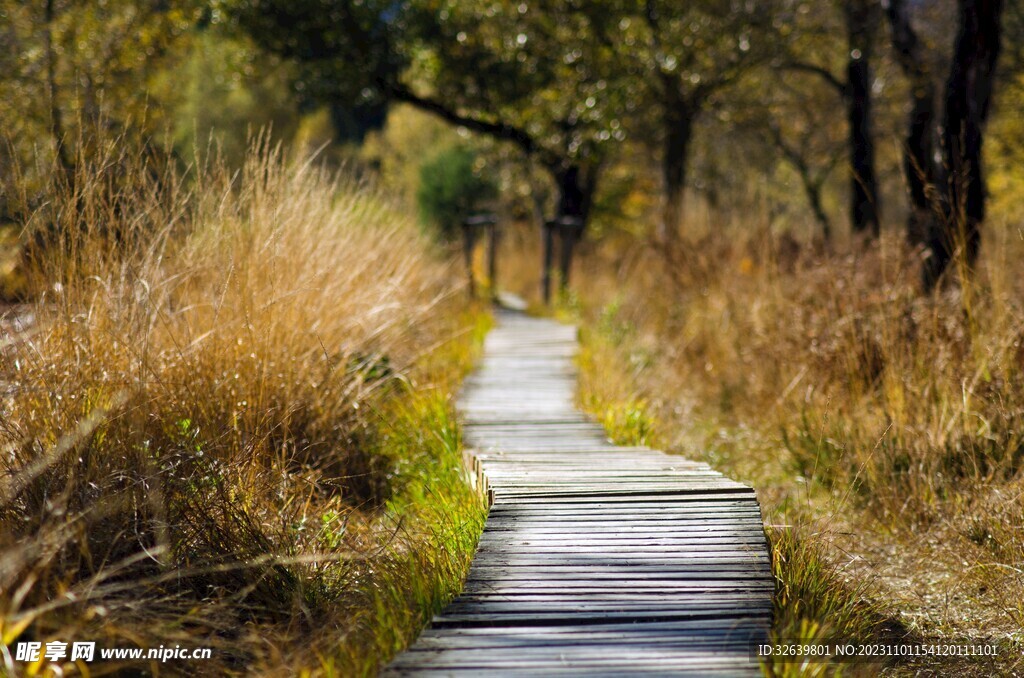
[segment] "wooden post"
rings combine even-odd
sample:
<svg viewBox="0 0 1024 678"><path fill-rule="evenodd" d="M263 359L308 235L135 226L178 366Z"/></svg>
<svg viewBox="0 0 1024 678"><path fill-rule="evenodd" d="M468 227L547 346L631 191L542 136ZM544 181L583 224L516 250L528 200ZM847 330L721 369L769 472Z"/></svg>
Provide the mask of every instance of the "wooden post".
<svg viewBox="0 0 1024 678"><path fill-rule="evenodd" d="M470 219L462 223L464 259L468 281L470 297L476 297L475 282L473 271L473 254L476 237L476 230L474 224L470 223Z"/></svg>
<svg viewBox="0 0 1024 678"><path fill-rule="evenodd" d="M559 228L561 240L560 261L560 290L564 293L568 288L574 247L579 237L582 233L582 220L574 217L564 217L559 220Z"/></svg>
<svg viewBox="0 0 1024 678"><path fill-rule="evenodd" d="M490 294L492 299L496 299L498 291L496 262L498 245L499 233L496 221L488 224L488 236L487 265L490 288Z"/></svg>
<svg viewBox="0 0 1024 678"><path fill-rule="evenodd" d="M469 280L471 296L476 296L476 288L472 265L473 254L479 229L487 229L488 243L487 248L487 268L490 279L491 293L493 297L496 293L496 260L497 219L493 213L485 213L471 216L465 219L462 224L464 235L465 258Z"/></svg>
<svg viewBox="0 0 1024 678"><path fill-rule="evenodd" d="M547 221L544 223L543 242L542 283L542 295L544 304L550 304L551 298L551 283L552 269L554 254L553 250L554 246L554 232L556 225L556 221Z"/></svg>

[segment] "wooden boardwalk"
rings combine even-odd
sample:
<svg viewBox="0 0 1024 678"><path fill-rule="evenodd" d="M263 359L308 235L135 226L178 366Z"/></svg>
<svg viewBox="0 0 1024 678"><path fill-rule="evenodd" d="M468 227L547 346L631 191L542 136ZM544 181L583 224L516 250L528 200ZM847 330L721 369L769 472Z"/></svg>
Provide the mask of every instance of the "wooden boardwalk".
<svg viewBox="0 0 1024 678"><path fill-rule="evenodd" d="M517 675L534 674L748 676L761 674L758 664L750 660L750 643L763 639L771 615L773 583L758 503L752 489L727 479L703 464L643 447L618 447L607 441L603 430L574 408L576 328L503 310L497 328L487 338L482 366L466 383L460 406L465 422L465 443L474 455L479 477L491 490L494 502L463 592L384 673L388 675Z"/></svg>

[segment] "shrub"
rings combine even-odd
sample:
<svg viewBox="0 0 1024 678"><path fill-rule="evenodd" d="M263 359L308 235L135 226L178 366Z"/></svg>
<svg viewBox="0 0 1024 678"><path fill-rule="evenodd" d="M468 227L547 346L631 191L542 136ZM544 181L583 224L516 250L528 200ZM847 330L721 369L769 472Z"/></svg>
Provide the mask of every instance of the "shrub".
<svg viewBox="0 0 1024 678"><path fill-rule="evenodd" d="M495 196L495 188L492 182L475 169L475 153L463 146L452 146L441 151L422 164L420 171L420 182L417 197L421 218L424 223L437 229L443 239L448 240L456 236L461 222L474 211L479 209Z"/></svg>

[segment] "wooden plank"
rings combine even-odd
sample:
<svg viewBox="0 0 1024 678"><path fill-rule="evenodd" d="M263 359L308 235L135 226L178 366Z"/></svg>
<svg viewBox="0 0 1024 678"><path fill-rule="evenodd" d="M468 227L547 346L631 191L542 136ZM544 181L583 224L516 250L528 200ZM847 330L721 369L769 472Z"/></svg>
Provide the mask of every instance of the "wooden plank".
<svg viewBox="0 0 1024 678"><path fill-rule="evenodd" d="M529 666L542 667L555 660L560 665L582 668L597 667L621 667L634 673L638 667L657 666L675 666L682 663L707 667L723 667L742 666L740 657L748 653L746 645L737 643L719 644L704 644L694 642L691 647L667 645L625 645L611 649L595 646L542 646L506 649L495 648L451 650L424 649L411 655L407 660L421 666L470 667L486 670L495 670Z"/></svg>
<svg viewBox="0 0 1024 678"><path fill-rule="evenodd" d="M668 471L656 470L625 472L617 476L614 472L603 473L572 469L560 469L556 471L505 471L493 464L480 462L481 467L485 469L493 482L499 485L527 489L537 488L542 489L547 488L553 492L567 492L572 493L578 490L604 489L615 490L627 487L665 486L669 487L678 486L688 489L698 486L710 486L715 489L722 487L731 488L736 486L719 480L712 471L700 469L688 469Z"/></svg>
<svg viewBox="0 0 1024 678"><path fill-rule="evenodd" d="M629 589L624 589L612 579L592 579L585 576L575 579L567 579L561 580L521 576L517 579L510 576L495 575L491 577L475 577L466 582L462 592L491 591L495 592L550 591L573 591L584 589L622 591L641 591L650 589L665 590L687 590L706 589L723 590L733 588L747 589L752 588L761 589L767 586L774 587L775 583L773 579L765 577L745 580L736 580L729 578L705 578L699 577L638 580L630 583Z"/></svg>
<svg viewBox="0 0 1024 678"><path fill-rule="evenodd" d="M631 642L622 643L610 648L597 641L586 643L560 644L556 643L516 644L511 646L465 647L448 647L438 646L414 648L416 661L427 662L472 661L503 665L522 659L529 661L556 652L563 655L563 660L593 662L641 660L656 657L660 660L688 658L698 656L706 660L725 661L729 659L727 652L747 652L747 642L721 637L685 637L673 641L662 638L655 640L635 639Z"/></svg>
<svg viewBox="0 0 1024 678"><path fill-rule="evenodd" d="M632 459L640 463L647 459L675 461L682 463L695 463L680 457L657 452L645 447L635 447L615 446L608 442L606 446L580 450L570 457L552 455L551 460L563 464L578 464L577 457L585 459L589 452L606 459L615 456L628 464ZM533 463L532 457L527 458L528 453L516 453L500 449L492 452L474 451L475 455L485 459L497 458L512 461L518 464Z"/></svg>
<svg viewBox="0 0 1024 678"><path fill-rule="evenodd" d="M503 511L510 506L515 510L544 509L549 506L551 511L566 513L574 511L586 512L613 511L623 514L632 509L638 512L672 511L678 507L684 507L688 501L699 502L706 500L708 496L698 491L689 493L685 492L667 493L659 495L643 494L591 494L575 495L568 493L549 495L536 495L529 493L517 496L511 493L505 493L496 501L491 510Z"/></svg>
<svg viewBox="0 0 1024 678"><path fill-rule="evenodd" d="M515 550L518 555L551 554L561 554L570 555L599 553L603 555L634 554L638 557L645 557L657 554L675 554L691 558L696 553L714 552L730 554L737 553L747 554L763 550L765 543L763 537L752 538L734 537L706 538L684 538L658 539L646 537L606 539L586 538L571 538L567 536L563 539L521 539L505 542L495 539L489 539L479 545L477 554L482 557L492 553L504 553L510 548Z"/></svg>
<svg viewBox="0 0 1024 678"><path fill-rule="evenodd" d="M761 639L763 635L754 633L712 634L684 634L673 632L657 634L630 636L619 634L595 634L573 638L531 637L513 636L484 638L448 637L420 640L411 651L416 652L465 651L469 650L488 651L514 650L519 651L534 648L547 648L551 650L562 648L597 648L612 643L616 649L626 648L634 650L647 649L663 650L673 648L693 650L700 649L720 649L737 647L742 651L747 650L750 644Z"/></svg>
<svg viewBox="0 0 1024 678"><path fill-rule="evenodd" d="M681 634L689 634L695 631L716 631L734 629L767 628L763 620L752 617L743 617L735 620L693 620L650 622L642 625L618 623L573 625L504 627L470 627L463 629L446 629L442 631L429 628L424 631L421 637L441 636L446 637L533 636L555 637L564 636L606 634L613 636L626 637L633 633L654 634L658 633Z"/></svg>
<svg viewBox="0 0 1024 678"><path fill-rule="evenodd" d="M582 585L593 582L618 582L619 586L624 585L641 587L649 583L653 585L678 581L703 581L715 579L731 582L760 581L774 583L769 566L766 562L763 567L748 565L693 565L686 568L654 566L636 566L628 568L615 568L591 569L575 567L542 567L520 566L503 567L483 565L473 567L469 581L494 582L499 584L505 582L534 582L541 579L552 584L578 581Z"/></svg>
<svg viewBox="0 0 1024 678"><path fill-rule="evenodd" d="M759 590L727 590L701 591L676 590L671 592L657 591L631 591L623 593L602 592L597 594L585 592L569 593L559 591L546 594L537 592L500 594L487 592L461 594L448 608L447 612L456 614L462 612L484 613L502 610L518 612L536 611L565 611L608 610L677 611L681 602L690 605L729 605L736 602L742 605L764 603L764 592Z"/></svg>
<svg viewBox="0 0 1024 678"><path fill-rule="evenodd" d="M725 566L755 568L769 566L770 561L766 555L757 554L743 555L734 552L733 554L694 554L678 557L665 556L657 557L627 557L613 558L609 556L596 557L592 559L549 554L529 555L518 557L506 555L480 554L479 561L481 566L500 568L525 567L533 569L544 568L572 568L578 571L586 567L592 571L611 570L624 571L626 583L633 575L632 570L642 568L657 568L656 571L687 566L704 566L708 568L720 568Z"/></svg>
<svg viewBox="0 0 1024 678"><path fill-rule="evenodd" d="M688 517L676 520L626 520L620 521L602 519L586 521L575 519L563 521L530 520L526 519L508 520L495 520L495 525L486 532L486 538L501 539L534 536L541 538L551 535L575 534L606 538L617 535L629 538L646 535L665 537L675 534L681 536L710 536L734 534L764 537L763 525L759 523L755 516L745 517L734 516L723 519L705 520L695 517Z"/></svg>
<svg viewBox="0 0 1024 678"><path fill-rule="evenodd" d="M520 531L511 531L489 532L480 541L481 547L515 548L528 546L549 547L560 545L574 548L578 546L595 547L601 545L615 546L619 544L642 549L645 545L652 546L696 545L703 546L724 545L729 543L747 545L753 542L759 549L766 542L762 531L725 530L714 533L704 530L700 531L654 534L647 532L594 534L590 533L582 534L570 531L527 534Z"/></svg>
<svg viewBox="0 0 1024 678"><path fill-rule="evenodd" d="M494 521L495 529L536 526L543 527L587 529L591 526L598 528L621 522L623 531L635 526L640 529L644 526L654 527L659 525L666 526L678 525L683 528L687 525L705 525L710 526L756 524L761 519L757 511L723 510L709 513L706 517L695 511L684 512L671 510L666 510L639 517L632 517L627 513L608 511L589 511L576 514L565 511L549 516L538 513L525 514L521 513L514 514L494 512L490 513L490 520Z"/></svg>
<svg viewBox="0 0 1024 678"><path fill-rule="evenodd" d="M473 582L466 587L461 595L470 599L481 596L498 596L513 600L521 600L521 596L542 596L559 597L566 599L583 596L590 597L604 597L610 595L650 594L669 597L679 594L699 594L728 593L757 594L762 597L766 590L771 594L774 590L773 582L761 580L750 580L746 582L738 582L730 580L719 581L717 586L712 586L707 580L695 582L680 582L670 583L661 581L646 582L648 586L630 586L629 593L623 593L623 588L611 581L600 582L546 582L547 586L531 586L531 582L521 581L516 585L512 585L507 582ZM562 584L563 588L554 588L557 583Z"/></svg>
<svg viewBox="0 0 1024 678"><path fill-rule="evenodd" d="M649 621L695 619L720 619L760 613L767 618L772 608L770 601L762 604L743 603L701 606L695 603L691 603L658 609L639 607L635 609L613 610L596 608L577 611L567 610L538 610L505 608L486 611L451 613L447 612L434 618L432 625L439 626L487 625L491 626L558 623L624 621L643 623Z"/></svg>
<svg viewBox="0 0 1024 678"><path fill-rule="evenodd" d="M670 669L645 668L643 672L644 677L671 676L677 678L734 678L738 675L747 675L743 672L738 673L733 669L716 669L696 667L694 668L674 667ZM504 674L522 677L539 676L546 678L558 678L564 676L579 676L582 670L574 668L562 668L548 665L541 668L516 667ZM419 667L412 670L400 667L393 669L386 669L382 675L387 676L402 676L413 675L427 678L436 677L450 677L461 670L452 669ZM617 670L613 667L609 669L592 667L584 671L587 678L622 678L626 670ZM473 671L464 671L472 675L480 675Z"/></svg>
<svg viewBox="0 0 1024 678"><path fill-rule="evenodd" d="M733 516L711 520L704 520L692 516L678 520L629 520L626 516L621 522L609 519L585 521L574 519L560 521L517 519L495 519L495 526L487 531L485 538L506 539L522 536L537 536L571 534L604 538L615 535L631 538L644 535L667 537L674 533L686 536L713 536L727 534L755 535L764 539L763 525L759 523L756 516L743 517Z"/></svg>
<svg viewBox="0 0 1024 678"><path fill-rule="evenodd" d="M596 500L585 501L578 499L569 506L557 506L550 503L524 502L497 504L491 508L492 514L499 514L512 517L538 515L582 515L588 513L600 513L616 515L631 515L646 518L663 514L676 514L683 515L695 513L719 511L726 512L743 512L751 514L760 514L759 508L755 502L747 498L727 497L720 498L704 495L682 495L668 499L662 498L657 502L628 502Z"/></svg>
<svg viewBox="0 0 1024 678"><path fill-rule="evenodd" d="M604 563L591 563L584 565L577 562L554 562L550 561L526 562L473 562L472 573L477 576L486 571L501 575L517 571L534 573L551 572L551 580L563 572L568 576L581 577L597 577L606 576L623 578L628 586L628 581L645 577L652 578L662 575L666 578L696 573L708 576L717 573L725 574L734 572L765 576L769 574L770 561L766 558L757 560L742 559L704 558L702 559L690 559L669 563L655 563L635 562L626 564Z"/></svg>
<svg viewBox="0 0 1024 678"><path fill-rule="evenodd" d="M709 544L732 537L763 546L765 541L764 534L752 520L748 526L736 523L722 523L710 528L704 523L693 523L696 527L687 531L685 522L665 521L660 523L648 523L644 525L617 527L600 524L595 528L581 527L535 527L528 524L505 528L500 525L489 531L481 538L481 544L502 544L509 540L513 543L527 542L537 544L570 540L605 540L637 544L647 539L676 539L702 544Z"/></svg>
<svg viewBox="0 0 1024 678"><path fill-rule="evenodd" d="M686 515L677 515L668 520L663 517L657 518L641 518L622 516L620 520L599 518L588 519L569 517L562 519L493 517L493 523L488 523L488 533L496 533L504 531L528 531L532 533L561 533L567 530L576 530L585 529L588 533L641 531L650 533L680 531L715 531L725 529L749 529L763 534L763 524L758 516L738 514L709 519L697 513Z"/></svg>
<svg viewBox="0 0 1024 678"><path fill-rule="evenodd" d="M531 483L502 483L492 478L491 482L496 485L496 493L503 497L519 496L532 498L547 497L558 499L571 499L577 501L581 498L630 497L637 496L641 497L668 496L683 494L705 493L710 489L721 489L702 482L687 482L682 480L674 482L638 482L607 484L590 483L577 485L539 485Z"/></svg>
<svg viewBox="0 0 1024 678"><path fill-rule="evenodd" d="M672 676L678 678L734 678L745 673L737 673L734 669L688 668L675 667L670 669L645 668L643 670L643 676ZM548 678L558 678L564 676L579 676L584 670L577 668L561 668L545 665L543 668L532 668L518 667L504 674L520 677L541 676ZM430 677L450 677L457 671L452 669L434 669L422 667L414 673L398 669L394 672L387 671L382 675L393 676L412 675ZM621 669L598 667L591 667L584 672L588 678L621 678L627 672Z"/></svg>
<svg viewBox="0 0 1024 678"><path fill-rule="evenodd" d="M692 502L680 501L637 507L630 504L584 504L580 502L565 506L551 503L498 503L491 507L490 517L496 520L527 521L541 518L554 521L570 519L582 521L591 520L604 520L633 517L637 521L676 520L705 516L709 521L724 519L730 516L759 517L760 512L757 506L752 504L734 504L723 502L702 502L698 500Z"/></svg>

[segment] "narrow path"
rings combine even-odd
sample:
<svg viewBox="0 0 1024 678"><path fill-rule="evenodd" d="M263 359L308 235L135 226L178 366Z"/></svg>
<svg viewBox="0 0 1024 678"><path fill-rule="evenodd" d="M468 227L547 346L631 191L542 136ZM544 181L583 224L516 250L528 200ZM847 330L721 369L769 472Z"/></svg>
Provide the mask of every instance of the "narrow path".
<svg viewBox="0 0 1024 678"><path fill-rule="evenodd" d="M758 503L752 489L727 479L703 464L643 447L618 447L607 441L604 431L574 408L576 328L503 310L496 329L486 338L484 364L466 384L460 406L465 422L465 445L473 451L480 475L493 494L493 505L463 592L386 671L388 675L533 674L748 676L760 674L757 663L750 660L750 644L763 638L771 613L773 585Z"/></svg>

